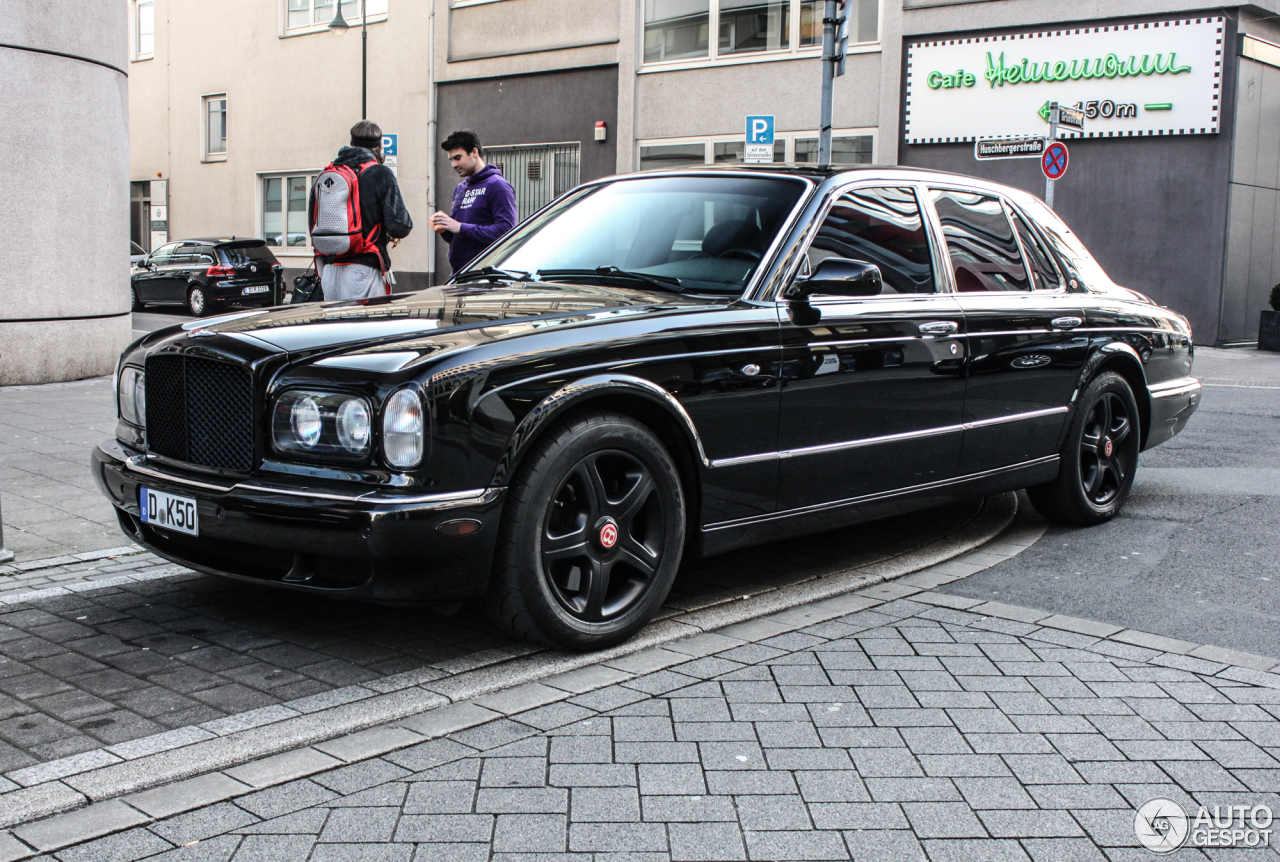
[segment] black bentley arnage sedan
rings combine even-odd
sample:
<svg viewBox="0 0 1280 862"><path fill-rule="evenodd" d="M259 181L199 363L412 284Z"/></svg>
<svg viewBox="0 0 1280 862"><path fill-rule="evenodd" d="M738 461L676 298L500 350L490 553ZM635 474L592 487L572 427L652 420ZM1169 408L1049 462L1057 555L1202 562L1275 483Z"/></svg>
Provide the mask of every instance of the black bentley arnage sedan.
<svg viewBox="0 0 1280 862"><path fill-rule="evenodd" d="M768 167L635 174L581 185L531 217L444 286L413 294L230 314L157 331L129 346L118 364L118 431L92 454L94 471L129 537L168 559L214 574L293 589L386 602L447 602L482 596L494 620L516 635L578 649L614 644L640 629L663 602L682 559L983 494L1026 488L1037 509L1054 520L1093 525L1116 515L1130 491L1140 453L1180 432L1200 400L1187 319L1113 283L1065 224L1039 200L1021 191L959 176L894 168L813 170Z"/></svg>

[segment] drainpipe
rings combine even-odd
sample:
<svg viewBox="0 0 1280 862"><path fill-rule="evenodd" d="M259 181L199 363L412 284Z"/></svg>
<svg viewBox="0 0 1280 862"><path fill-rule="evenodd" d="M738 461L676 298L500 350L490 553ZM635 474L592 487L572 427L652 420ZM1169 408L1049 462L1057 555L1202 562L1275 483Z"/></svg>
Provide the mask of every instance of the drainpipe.
<svg viewBox="0 0 1280 862"><path fill-rule="evenodd" d="M429 92L427 189L428 219L437 210L436 201L436 161L435 148L437 144L437 104L434 57L435 53L435 10L438 0L429 0L428 39ZM428 286L433 286L435 279L436 237L433 232L428 232L429 242L428 271Z"/></svg>

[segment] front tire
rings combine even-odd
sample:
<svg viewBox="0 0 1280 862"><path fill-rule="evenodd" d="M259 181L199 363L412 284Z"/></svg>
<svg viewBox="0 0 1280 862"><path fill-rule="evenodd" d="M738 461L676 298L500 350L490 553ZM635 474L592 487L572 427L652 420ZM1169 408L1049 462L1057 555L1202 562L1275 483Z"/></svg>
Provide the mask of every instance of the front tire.
<svg viewBox="0 0 1280 862"><path fill-rule="evenodd" d="M1061 465L1058 477L1054 481L1026 489L1035 508L1048 519L1064 523L1087 526L1103 523L1118 514L1129 496L1138 462L1140 446L1140 420L1136 400L1125 378L1116 372L1103 372L1086 387L1070 426L1061 454Z"/></svg>
<svg viewBox="0 0 1280 862"><path fill-rule="evenodd" d="M510 484L485 609L499 627L517 637L578 650L600 649L626 640L650 620L667 596L679 566L685 533L685 502L678 472L669 452L649 429L626 416L598 410L584 410L561 420L536 443Z"/></svg>
<svg viewBox="0 0 1280 862"><path fill-rule="evenodd" d="M131 310L135 312L144 310L145 305L139 300L136 288L135 286L131 285Z"/></svg>
<svg viewBox="0 0 1280 862"><path fill-rule="evenodd" d="M207 308L207 301L203 288L198 285L192 285L189 289L187 297L187 306L191 316L200 317L205 315Z"/></svg>

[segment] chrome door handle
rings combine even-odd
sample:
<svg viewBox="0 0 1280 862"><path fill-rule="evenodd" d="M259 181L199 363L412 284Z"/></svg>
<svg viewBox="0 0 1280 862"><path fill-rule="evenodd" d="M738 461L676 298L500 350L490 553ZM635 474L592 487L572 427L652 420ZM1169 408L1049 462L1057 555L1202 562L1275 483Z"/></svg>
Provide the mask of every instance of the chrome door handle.
<svg viewBox="0 0 1280 862"><path fill-rule="evenodd" d="M938 321L919 324L919 332L926 334L948 334L957 332L959 327L957 323L952 321Z"/></svg>
<svg viewBox="0 0 1280 862"><path fill-rule="evenodd" d="M1052 319L1051 324L1054 328L1065 329L1071 329L1082 325L1084 321L1079 317L1068 316Z"/></svg>

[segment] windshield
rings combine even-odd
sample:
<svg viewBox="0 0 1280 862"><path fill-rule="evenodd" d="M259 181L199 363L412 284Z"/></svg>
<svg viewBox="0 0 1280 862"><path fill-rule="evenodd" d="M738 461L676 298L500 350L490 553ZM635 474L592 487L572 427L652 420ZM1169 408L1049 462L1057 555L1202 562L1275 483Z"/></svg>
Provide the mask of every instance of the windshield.
<svg viewBox="0 0 1280 862"><path fill-rule="evenodd" d="M740 294L807 185L802 180L740 176L678 176L629 179L581 189L517 228L500 243L472 263L471 270L488 266L505 272L558 280L577 277L595 278L597 269L609 267L666 280L678 279L681 292Z"/></svg>

